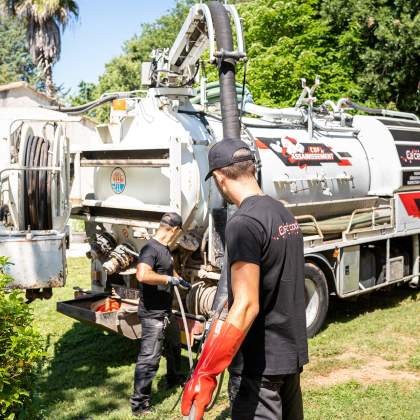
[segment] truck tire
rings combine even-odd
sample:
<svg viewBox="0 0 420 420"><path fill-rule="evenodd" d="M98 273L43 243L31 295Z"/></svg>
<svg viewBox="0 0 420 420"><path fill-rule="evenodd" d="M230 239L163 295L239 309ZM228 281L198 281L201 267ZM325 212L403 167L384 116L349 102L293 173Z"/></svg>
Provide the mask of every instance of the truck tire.
<svg viewBox="0 0 420 420"><path fill-rule="evenodd" d="M307 262L304 267L305 281L305 294L306 316L307 332L308 338L315 336L320 330L325 320L328 311L329 299L328 287L326 278L322 270L313 263Z"/></svg>

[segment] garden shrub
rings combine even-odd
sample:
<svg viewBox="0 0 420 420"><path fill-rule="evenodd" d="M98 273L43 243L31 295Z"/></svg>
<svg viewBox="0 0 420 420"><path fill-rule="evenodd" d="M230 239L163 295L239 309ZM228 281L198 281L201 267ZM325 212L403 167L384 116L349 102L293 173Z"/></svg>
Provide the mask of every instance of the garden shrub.
<svg viewBox="0 0 420 420"><path fill-rule="evenodd" d="M33 392L35 377L41 366L44 354L44 346L42 338L33 326L33 316L31 307L25 303L22 291L6 288L12 279L6 273L9 262L6 257L0 257L0 418L11 419L27 417L24 413L28 410Z"/></svg>

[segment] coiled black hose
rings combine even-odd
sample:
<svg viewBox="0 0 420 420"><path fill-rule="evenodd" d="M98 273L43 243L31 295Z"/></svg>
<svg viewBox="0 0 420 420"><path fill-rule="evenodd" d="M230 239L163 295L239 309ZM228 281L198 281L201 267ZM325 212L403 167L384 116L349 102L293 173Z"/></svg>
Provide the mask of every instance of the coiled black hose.
<svg viewBox="0 0 420 420"><path fill-rule="evenodd" d="M51 191L51 182L52 178L48 172L43 170L37 171L29 170L24 172L24 224L25 228L30 227L35 230L48 230L52 228ZM50 166L51 160L49 150L49 143L46 139L36 136L32 136L27 140L23 166L31 168Z"/></svg>

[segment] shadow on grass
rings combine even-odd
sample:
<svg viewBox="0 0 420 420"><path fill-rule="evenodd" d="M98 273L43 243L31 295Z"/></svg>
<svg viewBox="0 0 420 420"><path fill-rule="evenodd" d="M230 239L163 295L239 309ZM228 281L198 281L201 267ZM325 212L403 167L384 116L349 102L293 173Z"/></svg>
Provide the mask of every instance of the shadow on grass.
<svg viewBox="0 0 420 420"><path fill-rule="evenodd" d="M80 389L93 387L97 384L102 384L111 376L108 368L134 364L138 349L138 342L134 341L112 334L107 335L101 330L77 322L54 344L54 352L46 373L42 379L39 387L42 395L42 405L48 410L58 401L62 401L67 399L66 391L70 389ZM84 418L116 408L111 400L104 408L99 404L92 405ZM110 393L117 395L124 393L124 384L109 381Z"/></svg>
<svg viewBox="0 0 420 420"><path fill-rule="evenodd" d="M62 418L81 419L86 420L99 415L107 416L110 411L120 409L121 400L126 400L128 405L128 398L132 388L132 382L113 380L112 368L129 367L134 375L134 366L139 348L139 342L131 340L112 334L106 334L101 330L76 322L71 329L64 333L54 345L54 352L47 370L44 374L39 383L41 410L46 413L51 412L63 401L69 400L72 388L78 391L92 389L106 383L106 393L114 398L105 397L105 402L100 398L90 397L84 405L85 409L82 417L75 413L74 417L67 415ZM414 290L407 287L401 287L384 291L380 291L361 297L357 301L349 300L332 299L326 325L334 322L345 323L363 314L382 309L398 307L402 301L418 299L418 290ZM157 382L158 393L154 393L152 397L152 404L157 405L180 391L179 387L169 390L164 389L165 381L162 375ZM229 418L229 412L227 408L216 419L223 420ZM183 369L187 371L187 359L183 357ZM81 392L73 395L87 395Z"/></svg>
<svg viewBox="0 0 420 420"><path fill-rule="evenodd" d="M372 312L379 309L388 309L399 306L402 301L409 300L416 301L419 293L419 289L413 289L408 287L408 285L404 285L400 287L392 287L384 289L368 294L362 295L356 298L344 299L334 298L330 298L330 305L326 321L322 329L326 328L328 324L337 322L342 323L348 322L364 314Z"/></svg>
<svg viewBox="0 0 420 420"><path fill-rule="evenodd" d="M66 391L73 389L79 391L90 388L94 389L98 385L103 386L106 381L106 393L114 397L102 403L100 398L85 402L86 409L83 416L65 417L75 419L89 419L93 416L104 415L120 407L116 401L126 400L129 407L127 390L131 394L133 383L121 382L112 380L115 374L110 368L120 368L124 366L130 366L134 376L134 368L140 344L139 340L132 340L113 334L107 334L101 330L81 323L76 322L54 345L54 352L47 370L39 384L39 388L43 411L49 412L53 410L55 405L70 398ZM177 388L166 391L159 391L163 388L161 379L158 385L159 393L153 396L153 403L157 404L177 391ZM183 366L186 361L182 360Z"/></svg>

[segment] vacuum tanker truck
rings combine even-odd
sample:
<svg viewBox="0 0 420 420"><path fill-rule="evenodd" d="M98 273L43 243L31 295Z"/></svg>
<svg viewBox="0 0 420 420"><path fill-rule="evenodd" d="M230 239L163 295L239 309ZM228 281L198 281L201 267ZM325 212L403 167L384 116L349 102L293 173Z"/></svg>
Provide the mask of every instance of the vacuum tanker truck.
<svg viewBox="0 0 420 420"><path fill-rule="evenodd" d="M184 235L171 245L178 272L192 283L192 289L183 297L190 332L195 339L202 334L205 321L211 316L214 299L222 271L224 254L224 227L232 209L224 201L213 182L205 182L204 177L208 170L207 155L210 147L231 133L234 125L229 113L242 109L238 134L255 153L260 184L265 193L283 202L295 216L304 235L305 253L305 278L308 332L311 337L321 328L326 316L330 296L349 298L406 281L417 286L419 273L420 191L420 123L416 115L362 107L347 99L317 105L315 96L318 80L309 88L303 80L302 93L293 108L276 109L257 106L244 88L235 84L224 63L233 67L237 61L247 62L241 23L235 6L218 4L218 9L201 3L193 7L171 49L154 50L151 63L142 63L142 83L149 88L144 95L134 92L113 96L109 123L98 127L102 145L82 148L74 156L74 170L78 180L84 180L84 170L94 167L94 188L86 192L80 184L80 206L72 208L72 216L84 220L90 247L92 286L90 291L74 300L60 303L57 310L83 321L91 322L133 338L139 337L139 322L136 314L139 286L135 274L136 256L146 241L153 236L163 212L174 211L182 215ZM209 50L209 61L219 68L220 82L206 84L204 77L199 82L199 95L193 87L197 80L200 58L204 50ZM103 314L92 312L92 304L113 292L122 299L121 310ZM230 29L231 21L237 38L233 43ZM369 115L350 115L354 108ZM229 34L230 40L222 39L221 32Z"/></svg>
<svg viewBox="0 0 420 420"><path fill-rule="evenodd" d="M213 182L204 179L208 169L207 155L210 147L224 138L239 137L249 145L256 158L258 180L265 193L284 203L294 215L304 235L306 308L308 336L316 335L325 320L331 295L344 299L361 295L386 287L407 283L417 287L419 276L420 189L420 122L416 115L407 113L362 107L347 99L317 103L315 95L319 80L310 88L302 80L302 92L293 108L267 108L255 104L246 88L235 84L235 64L247 60L240 18L234 6L217 2L193 6L172 47L153 51L151 62L142 65L142 83L148 90L105 95L98 100L80 107L57 109L69 116L79 114L107 102L111 103L109 123L97 126L98 140L94 145L72 147L71 171L74 176L72 217L83 220L90 246L91 290L78 291L75 299L58 303L58 312L134 339L141 336L137 307L141 295L135 273L136 257L146 241L154 235L163 212L179 212L183 221L183 234L170 247L178 273L191 282L192 289L181 296L186 312L188 336L199 340L223 290L224 231L227 220L235 210L225 202ZM219 69L219 82L207 84L205 78L198 79L200 60L204 51L208 51L208 60ZM110 295L119 300L119 309L100 313L94 309ZM94 179L90 188L85 179ZM175 314L180 309L174 301Z"/></svg>

